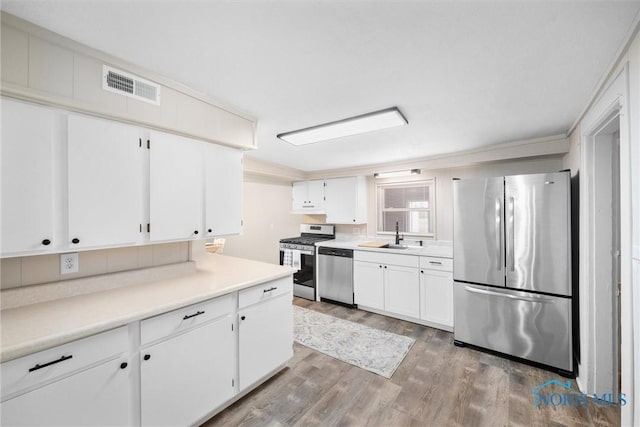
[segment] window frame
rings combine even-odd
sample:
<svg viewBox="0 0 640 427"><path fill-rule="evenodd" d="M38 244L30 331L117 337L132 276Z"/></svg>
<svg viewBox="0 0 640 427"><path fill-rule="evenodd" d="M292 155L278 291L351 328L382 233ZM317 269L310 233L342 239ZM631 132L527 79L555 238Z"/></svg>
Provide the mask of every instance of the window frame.
<svg viewBox="0 0 640 427"><path fill-rule="evenodd" d="M389 211L404 211L409 212L413 211L417 212L426 211L430 212L431 224L432 233L413 233L401 231L399 233L405 237L414 237L419 238L436 239L436 181L434 177L429 179L425 179L408 181L376 183L376 234L383 236L395 235L395 231L386 231L382 230L384 206L383 189L395 187L409 187L423 185L429 187L429 208L397 208L386 210Z"/></svg>

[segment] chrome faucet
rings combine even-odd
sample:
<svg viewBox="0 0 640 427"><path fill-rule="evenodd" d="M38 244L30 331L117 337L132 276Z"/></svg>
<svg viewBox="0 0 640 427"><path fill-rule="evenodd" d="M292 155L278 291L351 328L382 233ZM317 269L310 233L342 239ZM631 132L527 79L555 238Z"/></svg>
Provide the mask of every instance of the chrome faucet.
<svg viewBox="0 0 640 427"><path fill-rule="evenodd" d="M396 230L395 240L395 244L398 245L400 244L400 240L404 240L404 236L401 237L399 234L399 225L398 221L396 221L395 232Z"/></svg>

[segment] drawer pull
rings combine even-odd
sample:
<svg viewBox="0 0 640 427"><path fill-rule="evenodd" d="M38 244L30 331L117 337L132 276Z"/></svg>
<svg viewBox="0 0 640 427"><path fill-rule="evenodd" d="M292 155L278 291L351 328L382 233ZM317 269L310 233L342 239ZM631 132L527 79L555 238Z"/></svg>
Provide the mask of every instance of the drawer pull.
<svg viewBox="0 0 640 427"><path fill-rule="evenodd" d="M268 289L264 289L263 292L264 293L270 292L277 289L277 287L272 287Z"/></svg>
<svg viewBox="0 0 640 427"><path fill-rule="evenodd" d="M187 320L187 319L195 317L201 315L205 313L205 311L197 311L195 314L187 315L186 314L183 318L183 320Z"/></svg>
<svg viewBox="0 0 640 427"><path fill-rule="evenodd" d="M145 354L143 358L146 361L150 360L151 356L150 354Z"/></svg>
<svg viewBox="0 0 640 427"><path fill-rule="evenodd" d="M122 362L120 365L120 369L126 369L128 365L128 363L126 362Z"/></svg>
<svg viewBox="0 0 640 427"><path fill-rule="evenodd" d="M442 265L442 262L436 261L429 261L430 264L437 265Z"/></svg>
<svg viewBox="0 0 640 427"><path fill-rule="evenodd" d="M68 356L63 356L59 359L40 365L41 364L37 364L33 367L29 369L29 372L31 372L53 365L70 359L74 356L70 355Z"/></svg>
<svg viewBox="0 0 640 427"><path fill-rule="evenodd" d="M247 317L243 315L242 317L241 315L241 320L245 320L246 318Z"/></svg>

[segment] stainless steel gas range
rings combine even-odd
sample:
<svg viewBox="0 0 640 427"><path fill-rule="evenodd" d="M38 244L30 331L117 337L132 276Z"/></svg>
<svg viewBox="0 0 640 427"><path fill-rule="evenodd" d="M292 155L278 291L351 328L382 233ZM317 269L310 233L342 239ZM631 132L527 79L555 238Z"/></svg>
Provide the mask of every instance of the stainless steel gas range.
<svg viewBox="0 0 640 427"><path fill-rule="evenodd" d="M301 224L300 229L301 235L297 237L287 238L280 240L280 265L290 266L298 270L294 275L294 295L300 297L311 300L316 300L316 250L315 243L322 241L331 240L335 238L335 226L330 224Z"/></svg>

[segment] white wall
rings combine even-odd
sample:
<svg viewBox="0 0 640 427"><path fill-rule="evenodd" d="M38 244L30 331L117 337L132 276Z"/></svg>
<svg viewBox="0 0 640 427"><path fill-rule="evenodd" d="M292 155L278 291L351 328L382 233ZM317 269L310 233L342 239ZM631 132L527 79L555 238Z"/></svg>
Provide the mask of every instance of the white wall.
<svg viewBox="0 0 640 427"><path fill-rule="evenodd" d="M640 373L640 322L640 33L635 38L627 54L629 67L629 132L631 151L630 165L631 169L631 188L632 230L632 242L634 254L632 283L630 287L631 295L626 296L626 305L631 312L627 314L627 321L631 323L626 325L627 341L630 341L623 356L627 360L626 365L623 361L623 373L631 384L634 404L622 409L622 424L626 423L636 425L640 424Z"/></svg>
<svg viewBox="0 0 640 427"><path fill-rule="evenodd" d="M640 35L637 34L612 71L609 78L601 87L601 91L608 87L624 67L628 67L628 110L620 112L628 115L628 140L630 155L621 155L621 168L623 173L626 168L630 171L629 181L630 187L625 193L621 194L622 204L630 209L631 225L622 231L623 237L631 235L631 241L627 248L623 247L622 261L623 265L621 299L621 325L622 391L626 396L627 404L621 408L621 425L640 425L640 403L635 402L640 395L640 367L637 362L640 357ZM582 124L580 121L570 136L570 151L563 159L564 167L571 168L574 176L579 172L581 164L581 152ZM588 346L588 332L581 331L581 353L592 351ZM597 101L589 107L582 118L588 117L598 105ZM580 283L580 293L586 292L585 284ZM586 379L579 376L578 382L586 383ZM591 319L580 319L582 324ZM625 129L621 129L621 135L625 135ZM624 145L621 140L621 150ZM578 242L574 240L576 247Z"/></svg>
<svg viewBox="0 0 640 427"><path fill-rule="evenodd" d="M412 177L411 180L436 179L436 240L453 240L452 203L452 178L466 178L500 176L535 173L556 172L563 169L562 159L558 157L540 158L494 162L464 167L457 167L438 169L421 169L421 174L416 177ZM407 179L387 179L381 180L368 176L367 180L368 190L368 223L365 231L364 226L354 226L346 225L338 227L338 231L350 234L365 234L369 236L375 236L377 231L377 214L376 185L382 183L407 181ZM352 233L355 227L357 233Z"/></svg>
<svg viewBox="0 0 640 427"><path fill-rule="evenodd" d="M299 224L303 222L302 215L291 214L291 182L260 182L250 179L245 179L244 186L244 206L243 210L244 228L242 235L226 237L224 254L234 256L277 264L279 263L279 242L281 238L299 236Z"/></svg>

